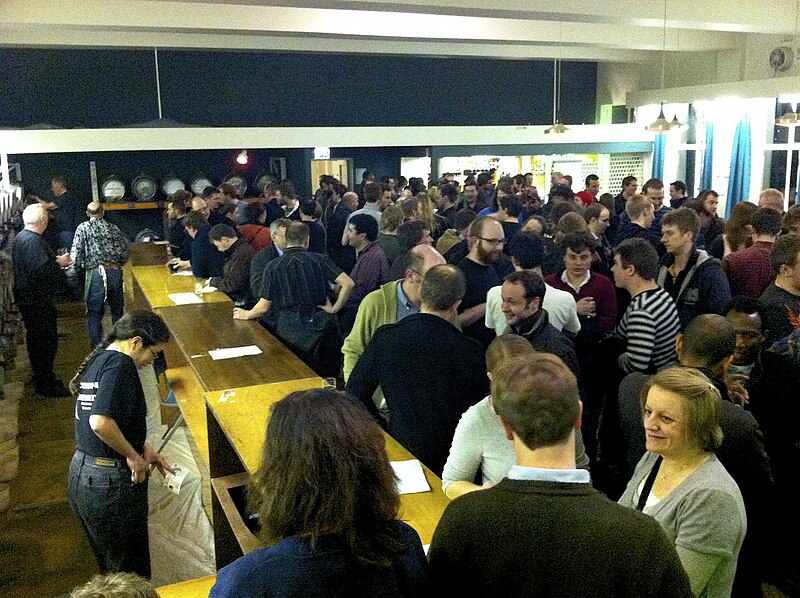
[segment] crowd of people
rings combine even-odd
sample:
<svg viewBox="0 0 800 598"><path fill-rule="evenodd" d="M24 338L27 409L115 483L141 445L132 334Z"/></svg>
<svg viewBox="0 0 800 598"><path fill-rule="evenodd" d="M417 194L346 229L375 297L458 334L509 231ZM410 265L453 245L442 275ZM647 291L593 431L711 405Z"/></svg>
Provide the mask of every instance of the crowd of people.
<svg viewBox="0 0 800 598"><path fill-rule="evenodd" d="M377 182L368 171L353 190L325 174L313 198L300 198L290 181L264 187L262 201L247 204L230 185L206 189L200 197L179 191L168 204L169 240L176 269L188 269L234 299L233 319L257 319L321 375L339 377L345 393L327 390L292 393L273 407L260 469L250 494L266 535L277 542L221 570L212 596L303 595L315 588L326 595L418 595L455 591L472 595L761 596L761 583L797 584L798 553L792 541L800 531L792 491L800 434L793 423L800 382L800 205L785 210L782 192L766 188L756 201L735 205L727 222L717 215L719 196L711 189L688 199L684 182L623 180L619 195L599 194L602 182L593 174L576 194L571 178L556 173L545 202L528 174L500 178L483 171L459 184L447 176L426 188L421 180L387 176ZM379 425L443 479L443 491L452 499L438 526L426 559L415 531L397 520L399 501L382 444ZM126 345L135 359L163 340L139 333Z"/></svg>

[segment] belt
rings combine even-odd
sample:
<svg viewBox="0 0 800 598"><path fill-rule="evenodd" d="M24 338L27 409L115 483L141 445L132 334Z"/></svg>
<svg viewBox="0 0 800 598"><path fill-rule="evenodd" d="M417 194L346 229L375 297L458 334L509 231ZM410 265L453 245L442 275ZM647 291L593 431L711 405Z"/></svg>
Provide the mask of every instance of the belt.
<svg viewBox="0 0 800 598"><path fill-rule="evenodd" d="M78 450L76 453L80 458L81 464L87 463L98 466L114 468L127 468L127 462L117 459L105 457L97 457L90 455Z"/></svg>

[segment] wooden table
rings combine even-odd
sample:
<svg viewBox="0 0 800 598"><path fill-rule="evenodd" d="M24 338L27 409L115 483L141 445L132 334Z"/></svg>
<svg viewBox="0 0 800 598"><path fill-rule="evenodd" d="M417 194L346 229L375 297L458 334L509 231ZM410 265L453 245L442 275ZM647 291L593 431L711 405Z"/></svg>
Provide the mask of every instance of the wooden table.
<svg viewBox="0 0 800 598"><path fill-rule="evenodd" d="M216 576L212 575L192 580L159 587L157 591L161 598L207 598L216 580Z"/></svg>
<svg viewBox="0 0 800 598"><path fill-rule="evenodd" d="M156 265L165 264L168 259L168 243L135 242L130 244L130 252L129 263L135 266L144 265Z"/></svg>
<svg viewBox="0 0 800 598"><path fill-rule="evenodd" d="M231 395L221 402L223 392L209 392L204 394L208 412L208 430L210 446L217 447L210 455L212 479L246 472L252 475L259 466L271 405L293 390L322 387L320 378L234 389L235 395ZM401 495L401 505L400 518L413 527L419 534L423 544L429 544L442 513L449 502L442 491L440 478L423 465L423 469L431 491L423 493ZM239 540L234 533L229 520L216 494L212 492L212 501L216 501L214 515L215 541L218 568L226 565L243 553L242 547L250 545ZM390 436L385 435L387 455L392 462L413 459L412 455Z"/></svg>
<svg viewBox="0 0 800 598"><path fill-rule="evenodd" d="M194 293L197 279L192 276L175 275L165 264L157 265L134 266L132 270L133 280L133 305L138 308L156 311L160 308L164 307L177 306L168 296L174 293ZM231 312L233 308L231 300L226 294L219 291L205 293L200 296L204 303L212 303L219 302L231 304L230 308Z"/></svg>
<svg viewBox="0 0 800 598"><path fill-rule="evenodd" d="M316 377L315 373L255 320L233 320L233 306L232 302L219 302L158 308L158 313L165 321L189 364L195 371L205 390L210 391L241 388L250 386ZM217 348L242 347L255 344L262 350L261 354L214 361L207 352Z"/></svg>
<svg viewBox="0 0 800 598"><path fill-rule="evenodd" d="M125 304L129 310L133 309L134 304L134 295L133 268L136 266L149 265L159 265L164 264L168 261L168 256L167 252L168 244L161 244L157 245L153 243L134 242L130 244L130 256L128 261L123 268L124 294Z"/></svg>

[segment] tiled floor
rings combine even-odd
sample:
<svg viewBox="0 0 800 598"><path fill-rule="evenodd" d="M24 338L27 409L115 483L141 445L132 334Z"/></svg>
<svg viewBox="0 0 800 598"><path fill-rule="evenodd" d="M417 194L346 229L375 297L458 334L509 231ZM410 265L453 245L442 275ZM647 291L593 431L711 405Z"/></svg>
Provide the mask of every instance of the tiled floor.
<svg viewBox="0 0 800 598"><path fill-rule="evenodd" d="M32 387L24 384L31 376L24 347L20 347L16 368L6 372L7 394L19 396L19 435L20 457L19 476L11 483L11 506L8 512L0 515L0 597L19 598L44 598L64 595L97 572L97 567L80 524L70 510L66 497L66 482L69 463L74 450L73 431L74 398L41 399L34 396ZM83 305L76 303L59 305L59 330L61 334L55 372L67 383L88 351Z"/></svg>

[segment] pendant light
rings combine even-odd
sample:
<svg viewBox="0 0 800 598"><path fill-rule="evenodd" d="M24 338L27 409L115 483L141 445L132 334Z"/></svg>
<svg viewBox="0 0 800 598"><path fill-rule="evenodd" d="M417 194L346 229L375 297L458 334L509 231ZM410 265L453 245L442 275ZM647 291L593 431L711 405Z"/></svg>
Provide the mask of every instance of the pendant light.
<svg viewBox="0 0 800 598"><path fill-rule="evenodd" d="M800 124L800 114L798 114L796 106L800 107L800 102L796 104L790 101L790 111L775 119L775 125L782 127L793 127ZM795 29L792 47L797 47L798 29L798 20L800 17L800 0L796 3L795 24Z"/></svg>
<svg viewBox="0 0 800 598"><path fill-rule="evenodd" d="M561 86L561 59L554 60L553 79L553 125L545 130L545 134L563 134L569 130L560 120L560 108Z"/></svg>
<svg viewBox="0 0 800 598"><path fill-rule="evenodd" d="M647 126L645 130L659 134L663 134L671 130L680 130L686 126L678 120L677 113L671 122L665 118L663 107L664 103L663 100L660 105L660 111L657 119ZM660 88L663 94L665 82L666 35L667 13L667 0L664 0L664 5L662 31L661 75L661 86Z"/></svg>

